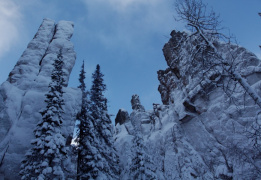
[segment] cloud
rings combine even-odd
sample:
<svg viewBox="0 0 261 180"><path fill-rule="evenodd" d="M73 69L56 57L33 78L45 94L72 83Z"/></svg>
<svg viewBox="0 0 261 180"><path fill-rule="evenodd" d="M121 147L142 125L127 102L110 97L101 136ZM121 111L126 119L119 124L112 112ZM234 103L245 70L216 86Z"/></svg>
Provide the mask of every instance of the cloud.
<svg viewBox="0 0 261 180"><path fill-rule="evenodd" d="M149 23L155 27L160 27L157 25L163 24L167 24L163 22L172 19L174 11L170 10L175 8L171 6L171 0L164 0L166 1L158 0L98 0L94 1L88 0L82 0L86 5L89 12L88 16L91 18L94 16L98 18L109 18L112 16L118 16L118 19L133 20L143 21L145 27ZM109 15L110 16L106 16L106 14Z"/></svg>
<svg viewBox="0 0 261 180"><path fill-rule="evenodd" d="M146 37L152 37L155 35L162 37L169 34L174 25L173 14L174 14L172 10L174 7L171 6L171 0L164 0L166 1L158 0L98 0L94 1L88 0L83 0L86 6L87 10L86 16L88 25L88 34L92 34L92 37L101 42L104 46L111 47L118 46L119 44L130 47L136 46L138 41L144 40L143 42L149 39L154 39Z"/></svg>
<svg viewBox="0 0 261 180"><path fill-rule="evenodd" d="M10 49L12 45L14 45L19 37L19 27L18 27L21 21L21 14L18 6L13 2L12 1L0 0L0 25L1 29L0 38L0 57Z"/></svg>
<svg viewBox="0 0 261 180"><path fill-rule="evenodd" d="M106 2L110 4L112 8L113 7L116 10L122 13L126 13L124 12L131 10L132 8L132 10L140 6L148 6L160 4L158 3L163 1L157 0L107 0ZM99 0L104 2L106 1L104 0Z"/></svg>
<svg viewBox="0 0 261 180"><path fill-rule="evenodd" d="M101 5L102 4L108 6L108 5L113 9L120 12L125 12L131 9L136 6L136 7L141 5L156 4L159 2L162 2L159 0L98 0L94 1L88 0L84 0L84 2L88 5L95 4L97 4Z"/></svg>

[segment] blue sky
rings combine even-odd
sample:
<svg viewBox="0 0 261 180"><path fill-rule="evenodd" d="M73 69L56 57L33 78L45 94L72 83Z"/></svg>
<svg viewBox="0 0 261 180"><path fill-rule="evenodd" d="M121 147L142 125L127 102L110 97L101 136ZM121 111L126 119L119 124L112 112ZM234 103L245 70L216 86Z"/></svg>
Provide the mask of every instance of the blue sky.
<svg viewBox="0 0 261 180"><path fill-rule="evenodd" d="M86 82L89 88L91 85L91 75L95 69L96 64L100 64L101 70L105 75L104 79L107 86L106 96L109 101L109 113L116 115L119 108L124 108L131 112L131 108L130 99L133 94L139 94L142 103L146 109L152 109L152 103L160 103L160 95L157 90L159 83L157 79L157 71L167 67L162 51L163 45L168 41L170 32L174 29L180 30L184 30L182 23L174 21L175 12L174 7L174 0L59 0L0 0L0 83L4 82L10 72L41 24L43 18L49 18L56 21L63 20L73 21L75 25L74 35L71 41L74 43L77 56L77 60L71 76L69 86L74 87L78 87L78 76L82 61L85 60L86 69L87 75ZM261 0L205 0L220 16L223 21L223 26L229 28L231 33L235 35L240 45L245 47L261 57L261 52L258 45L261 45L261 18L257 14L261 9Z"/></svg>

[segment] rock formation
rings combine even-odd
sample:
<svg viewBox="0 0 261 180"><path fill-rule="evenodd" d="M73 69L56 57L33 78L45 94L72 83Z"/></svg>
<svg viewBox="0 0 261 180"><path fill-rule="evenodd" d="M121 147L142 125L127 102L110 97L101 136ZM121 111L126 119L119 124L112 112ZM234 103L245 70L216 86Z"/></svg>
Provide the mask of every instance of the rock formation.
<svg viewBox="0 0 261 180"><path fill-rule="evenodd" d="M144 106L141 105L139 97L136 93L134 96L133 94L131 101L132 109L135 110L141 111L145 111L145 110Z"/></svg>
<svg viewBox="0 0 261 180"><path fill-rule="evenodd" d="M70 41L73 33L73 26L74 28L73 22L61 21L55 25L55 22L49 19L44 19L38 31L18 61L14 68L10 73L8 79L0 87L0 177L4 177L4 179L19 179L20 162L24 157L25 152L30 148L30 141L34 138L33 131L36 125L41 119L41 114L38 112L46 106L45 101L45 95L48 91L48 86L51 80L50 76L53 68L52 64L57 57L60 50L62 53L64 64L63 70L65 74L66 87L67 86L70 74L76 59L76 54L73 45ZM64 96L65 102L63 118L64 119L63 130L64 136L67 137L69 143L72 137L76 114L79 111L81 94L78 89L64 87Z"/></svg>
<svg viewBox="0 0 261 180"><path fill-rule="evenodd" d="M249 95L245 94L244 90L239 84L227 77L222 75L222 71L211 71L205 66L200 63L196 60L192 62L189 50L189 46L199 39L192 38L188 41L184 41L180 50L176 48L181 39L188 39L188 33L172 31L170 41L163 48L164 55L168 65L168 69L158 71L158 78L160 82L159 89L162 99L163 105L155 104L153 111L145 111L141 113L134 108L130 116L130 122L116 126L116 141L117 149L120 154L121 163L123 168L122 179L127 179L125 174L130 166L132 154L128 148L132 146L132 139L135 134L133 127L140 126L147 149L145 150L148 154L152 155L154 163L157 167L157 179L257 179L261 178L261 162L260 151L254 148L253 129L253 125L257 119L260 109ZM234 61L235 65L235 70L250 84L252 89L261 97L261 61L252 53L241 47L234 45L226 46L220 42L215 42L215 46L222 54L223 58L236 57ZM149 124L144 125L143 122L150 118Z"/></svg>
<svg viewBox="0 0 261 180"><path fill-rule="evenodd" d="M119 122L120 125L124 124L124 123L129 121L130 119L129 115L127 111L123 109L120 109L117 114L115 120L115 122L116 126Z"/></svg>
<svg viewBox="0 0 261 180"><path fill-rule="evenodd" d="M187 33L172 31L170 41L164 45L163 52L168 66L167 70L158 70L159 88L163 104L153 104L153 110L145 110L140 101L138 95L133 95L131 101L133 111L129 114L124 110L120 110L116 117L115 138L116 148L120 157L121 179L128 179L129 177L132 155L133 139L138 131L143 137L145 145L144 152L149 155L155 166L155 173L158 179L261 179L260 134L255 134L257 129L252 126L261 128L260 121L260 109L240 85L226 74L222 74L222 64L216 63L214 70L202 62L201 55L196 58L191 58L191 47L195 44L200 44L200 39L190 38ZM70 41L73 31L73 23L64 21L55 24L53 20L45 19L38 31L9 75L7 80L0 87L0 177L4 179L19 179L19 167L25 153L31 146L30 141L34 138L33 131L36 125L41 119L40 111L45 107L45 95L48 91L48 86L51 80L50 76L53 68L52 64L58 53L62 51L66 84L64 96L65 103L64 108L62 132L67 139L67 145L69 145L72 137L76 115L80 108L81 96L80 90L67 87L70 74L76 58L72 43ZM234 45L228 45L215 41L214 46L222 55L222 59L233 59L232 63L236 65L231 70L240 74L256 94L261 96L261 64L259 59L252 53L241 47ZM75 164L69 160L63 163L74 174ZM207 60L214 61L210 55ZM178 44L182 48L177 48Z"/></svg>

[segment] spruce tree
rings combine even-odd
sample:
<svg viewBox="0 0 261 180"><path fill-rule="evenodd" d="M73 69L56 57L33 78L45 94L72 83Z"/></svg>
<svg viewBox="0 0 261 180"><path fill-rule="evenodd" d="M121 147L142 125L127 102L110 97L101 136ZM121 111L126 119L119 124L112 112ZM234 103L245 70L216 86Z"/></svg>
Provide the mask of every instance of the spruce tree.
<svg viewBox="0 0 261 180"><path fill-rule="evenodd" d="M97 178L104 179L119 179L119 174L118 157L115 150L113 137L112 126L110 118L107 111L107 100L104 95L104 91L106 90L106 86L103 81L103 75L100 70L100 66L98 64L94 73L92 74L93 82L90 93L91 105L90 109L91 111L91 115L93 119L93 124L95 128L96 132L96 136L99 142L96 147L97 147L98 153L97 157L101 158L98 163L98 171Z"/></svg>
<svg viewBox="0 0 261 180"><path fill-rule="evenodd" d="M102 82L104 81L103 78L104 75L100 72L100 66L98 65L97 64L95 72L92 75L93 80L92 83L93 83L91 89L91 100L92 104L91 105L91 110L92 116L95 120L97 125L99 120L100 123L102 115L107 112L107 99L105 98L103 93L104 93L106 89L106 85Z"/></svg>
<svg viewBox="0 0 261 180"><path fill-rule="evenodd" d="M157 179L155 167L154 163L152 161L151 157L146 153L145 148L144 141L139 131L137 130L135 130L135 136L133 140L133 144L132 151L134 155L132 159L132 163L130 167L130 175L131 179L144 180L153 180Z"/></svg>
<svg viewBox="0 0 261 180"><path fill-rule="evenodd" d="M84 62L83 62L81 71L79 77L80 86L79 84L78 88L80 88L82 92L82 104L80 113L78 115L77 119L80 121L78 133L78 153L77 174L77 179L95 179L97 176L97 166L99 158L96 158L97 150L95 146L96 145L98 141L96 140L95 131L93 124L93 120L91 115L90 114L90 106L89 93L87 90L86 92L85 77Z"/></svg>
<svg viewBox="0 0 261 180"><path fill-rule="evenodd" d="M62 69L63 65L61 50L53 64L54 68L51 77L52 81L49 85L49 91L46 95L45 94L46 98L45 102L47 103L46 109L41 112L42 117L42 121L38 123L36 128L34 131L35 139L31 143L32 147L26 154L26 158L22 162L20 174L22 177L22 179L60 179L65 179L62 165L62 161L66 158L67 150L65 146L66 141L64 137L61 132L61 128L63 121L62 116L63 110L62 106L64 105L63 94L63 87L65 81L63 77L64 73Z"/></svg>

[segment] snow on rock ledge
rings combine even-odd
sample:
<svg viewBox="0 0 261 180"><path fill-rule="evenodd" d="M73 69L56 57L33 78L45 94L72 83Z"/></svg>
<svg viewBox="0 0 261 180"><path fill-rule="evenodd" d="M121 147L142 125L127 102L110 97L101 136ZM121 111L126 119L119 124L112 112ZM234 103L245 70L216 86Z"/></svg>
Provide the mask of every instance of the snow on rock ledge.
<svg viewBox="0 0 261 180"><path fill-rule="evenodd" d="M142 111L133 110L130 116L130 121L116 127L116 147L119 153L122 170L121 179L128 179L128 174L131 162L132 153L130 149L133 145L132 138L136 135L133 126L140 126L146 146L145 150L147 154L151 156L156 167L157 179L261 179L261 157L259 151L253 148L253 144L247 132L253 131L252 126L257 114L260 110L250 97L244 94L244 90L238 85L217 73L218 72L209 71L203 75L204 67L198 62L191 62L191 57L188 49L197 39L192 38L182 44L182 48L178 49L175 48L181 39L187 39L187 33L172 31L170 41L163 48L164 55L168 65L168 69L158 71L158 78L160 82L159 89L162 99L163 105L155 104L153 111ZM261 95L261 68L261 62L254 54L241 47L233 45L229 47L224 46L224 44L216 42L216 46L224 58L228 58L232 54L237 56L235 62L237 65L235 69L251 86L251 88ZM225 92L222 85L224 84L231 87L235 86L236 90L230 97ZM141 123L149 118L151 122L145 126Z"/></svg>
<svg viewBox="0 0 261 180"><path fill-rule="evenodd" d="M48 86L51 81L51 77L50 76L53 69L52 65L60 50L62 53L64 64L63 70L65 74L64 78L67 86L70 74L76 59L76 55L73 44L69 41L73 33L73 22L61 21L56 24L53 20L48 19L44 19L38 31L18 61L14 68L10 73L8 79L0 87L0 177L4 177L6 179L19 179L18 175L21 161L24 157L25 152L30 148L32 138L34 138L33 133L34 128L41 118L39 111L45 108L45 94L49 91ZM64 87L65 113L63 116L64 121L62 129L63 133L68 140L72 137L73 133L75 118L80 106L80 102L81 94L80 90L66 87Z"/></svg>

